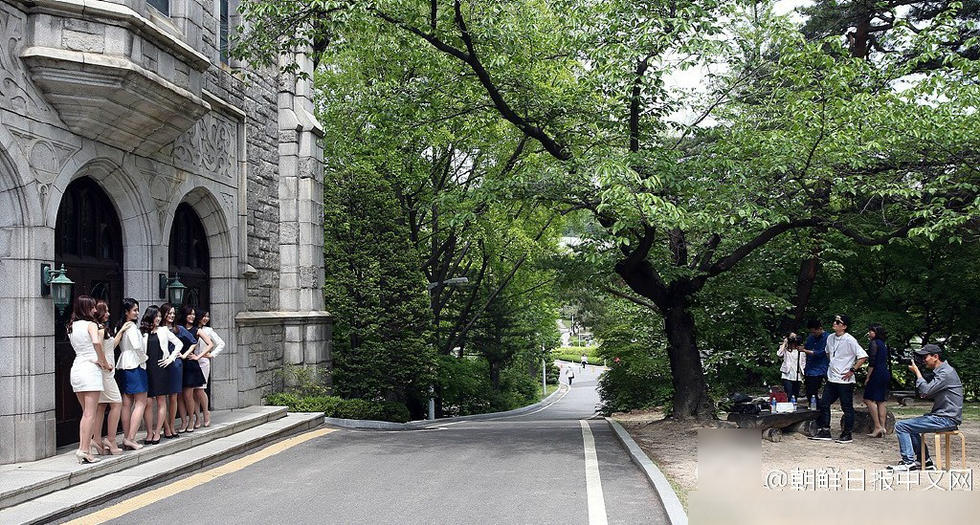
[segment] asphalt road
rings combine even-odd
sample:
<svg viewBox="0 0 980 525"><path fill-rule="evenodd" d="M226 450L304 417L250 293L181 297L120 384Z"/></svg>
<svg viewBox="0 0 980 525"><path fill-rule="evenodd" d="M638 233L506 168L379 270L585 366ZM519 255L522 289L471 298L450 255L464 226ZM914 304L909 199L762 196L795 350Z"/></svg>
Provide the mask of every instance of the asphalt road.
<svg viewBox="0 0 980 525"><path fill-rule="evenodd" d="M579 371L571 389L561 400L535 413L489 421L449 423L428 430L383 432L339 430L288 449L242 469L130 512L110 523L128 524L221 523L387 523L410 524L463 523L602 523L599 504L603 505L608 523L667 523L661 504L641 472L633 465L604 419L587 421L594 440L600 487L593 481L591 495L587 481L586 433L579 421L593 416L598 399L595 391L597 368L585 372ZM108 507L139 495L134 494L99 507Z"/></svg>

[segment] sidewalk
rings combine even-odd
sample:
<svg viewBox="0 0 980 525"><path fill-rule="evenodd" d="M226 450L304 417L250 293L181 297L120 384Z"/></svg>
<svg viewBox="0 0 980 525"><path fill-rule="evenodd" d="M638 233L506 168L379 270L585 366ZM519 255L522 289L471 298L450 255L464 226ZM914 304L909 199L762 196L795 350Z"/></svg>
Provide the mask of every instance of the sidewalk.
<svg viewBox="0 0 980 525"><path fill-rule="evenodd" d="M124 492L188 472L294 433L314 428L322 423L322 414L287 414L285 407L255 406L242 409L212 412L212 425L161 443L115 456L102 456L103 460L94 464L78 464L72 446L60 448L55 456L37 461L0 466L0 523L30 523L56 519L85 506L97 504Z"/></svg>

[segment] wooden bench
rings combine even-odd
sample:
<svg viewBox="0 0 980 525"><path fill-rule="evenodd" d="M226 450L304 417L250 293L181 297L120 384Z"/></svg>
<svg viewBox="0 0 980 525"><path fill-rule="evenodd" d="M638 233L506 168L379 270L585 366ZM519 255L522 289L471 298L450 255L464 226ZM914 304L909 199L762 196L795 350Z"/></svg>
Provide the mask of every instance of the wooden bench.
<svg viewBox="0 0 980 525"><path fill-rule="evenodd" d="M798 409L794 412L778 413L763 412L756 414L729 413L727 421L734 422L741 428L761 429L762 437L773 442L780 442L783 430L801 431L806 422L816 420L819 416L819 410Z"/></svg>

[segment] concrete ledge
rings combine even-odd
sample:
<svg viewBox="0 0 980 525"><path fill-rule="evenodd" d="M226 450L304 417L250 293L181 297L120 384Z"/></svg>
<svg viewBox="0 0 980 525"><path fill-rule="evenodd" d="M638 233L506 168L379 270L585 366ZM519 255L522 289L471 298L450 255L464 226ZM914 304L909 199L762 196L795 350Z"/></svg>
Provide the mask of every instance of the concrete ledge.
<svg viewBox="0 0 980 525"><path fill-rule="evenodd" d="M687 525L688 517L681 503L669 482L660 470L650 459L622 426L616 421L606 416L605 420L610 424L617 438L629 454L633 462L642 470L656 492L664 507L671 525Z"/></svg>
<svg viewBox="0 0 980 525"><path fill-rule="evenodd" d="M296 433L312 429L322 424L322 415L293 413L274 421L221 438L192 449L168 455L156 461L138 465L126 470L52 493L0 511L0 523L42 523L52 521L93 506L99 505L125 493L196 470Z"/></svg>
<svg viewBox="0 0 980 525"><path fill-rule="evenodd" d="M254 406L228 411L212 411L212 426L206 429L202 428L192 433L181 434L180 438L162 441L159 445L146 446L138 451L127 451L117 456L103 456L103 460L94 464L79 465L74 456L75 446L63 447L56 456L37 461L0 466L0 510L55 492L63 490L114 473L189 449L283 418L287 415L286 407ZM8 523L1 518L0 523Z"/></svg>
<svg viewBox="0 0 980 525"><path fill-rule="evenodd" d="M419 430L454 422L489 420L498 418L519 416L551 405L556 402L567 393L568 389L567 385L559 385L558 389L540 402L520 408L508 411L430 420L422 420L403 423L398 423L383 421L346 419L339 418L325 417L324 421L327 425L356 430Z"/></svg>

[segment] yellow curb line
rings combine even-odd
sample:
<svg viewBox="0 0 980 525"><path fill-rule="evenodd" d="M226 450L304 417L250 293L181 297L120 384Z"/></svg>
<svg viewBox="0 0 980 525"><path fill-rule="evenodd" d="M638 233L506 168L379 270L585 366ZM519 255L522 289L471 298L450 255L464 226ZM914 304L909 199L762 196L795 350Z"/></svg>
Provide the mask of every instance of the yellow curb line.
<svg viewBox="0 0 980 525"><path fill-rule="evenodd" d="M156 502L204 484L227 474L233 473L253 464L307 441L335 431L337 429L318 429L271 445L257 452L203 472L192 475L186 478L152 490L127 500L93 513L68 522L66 524L79 525L100 524L115 519Z"/></svg>

